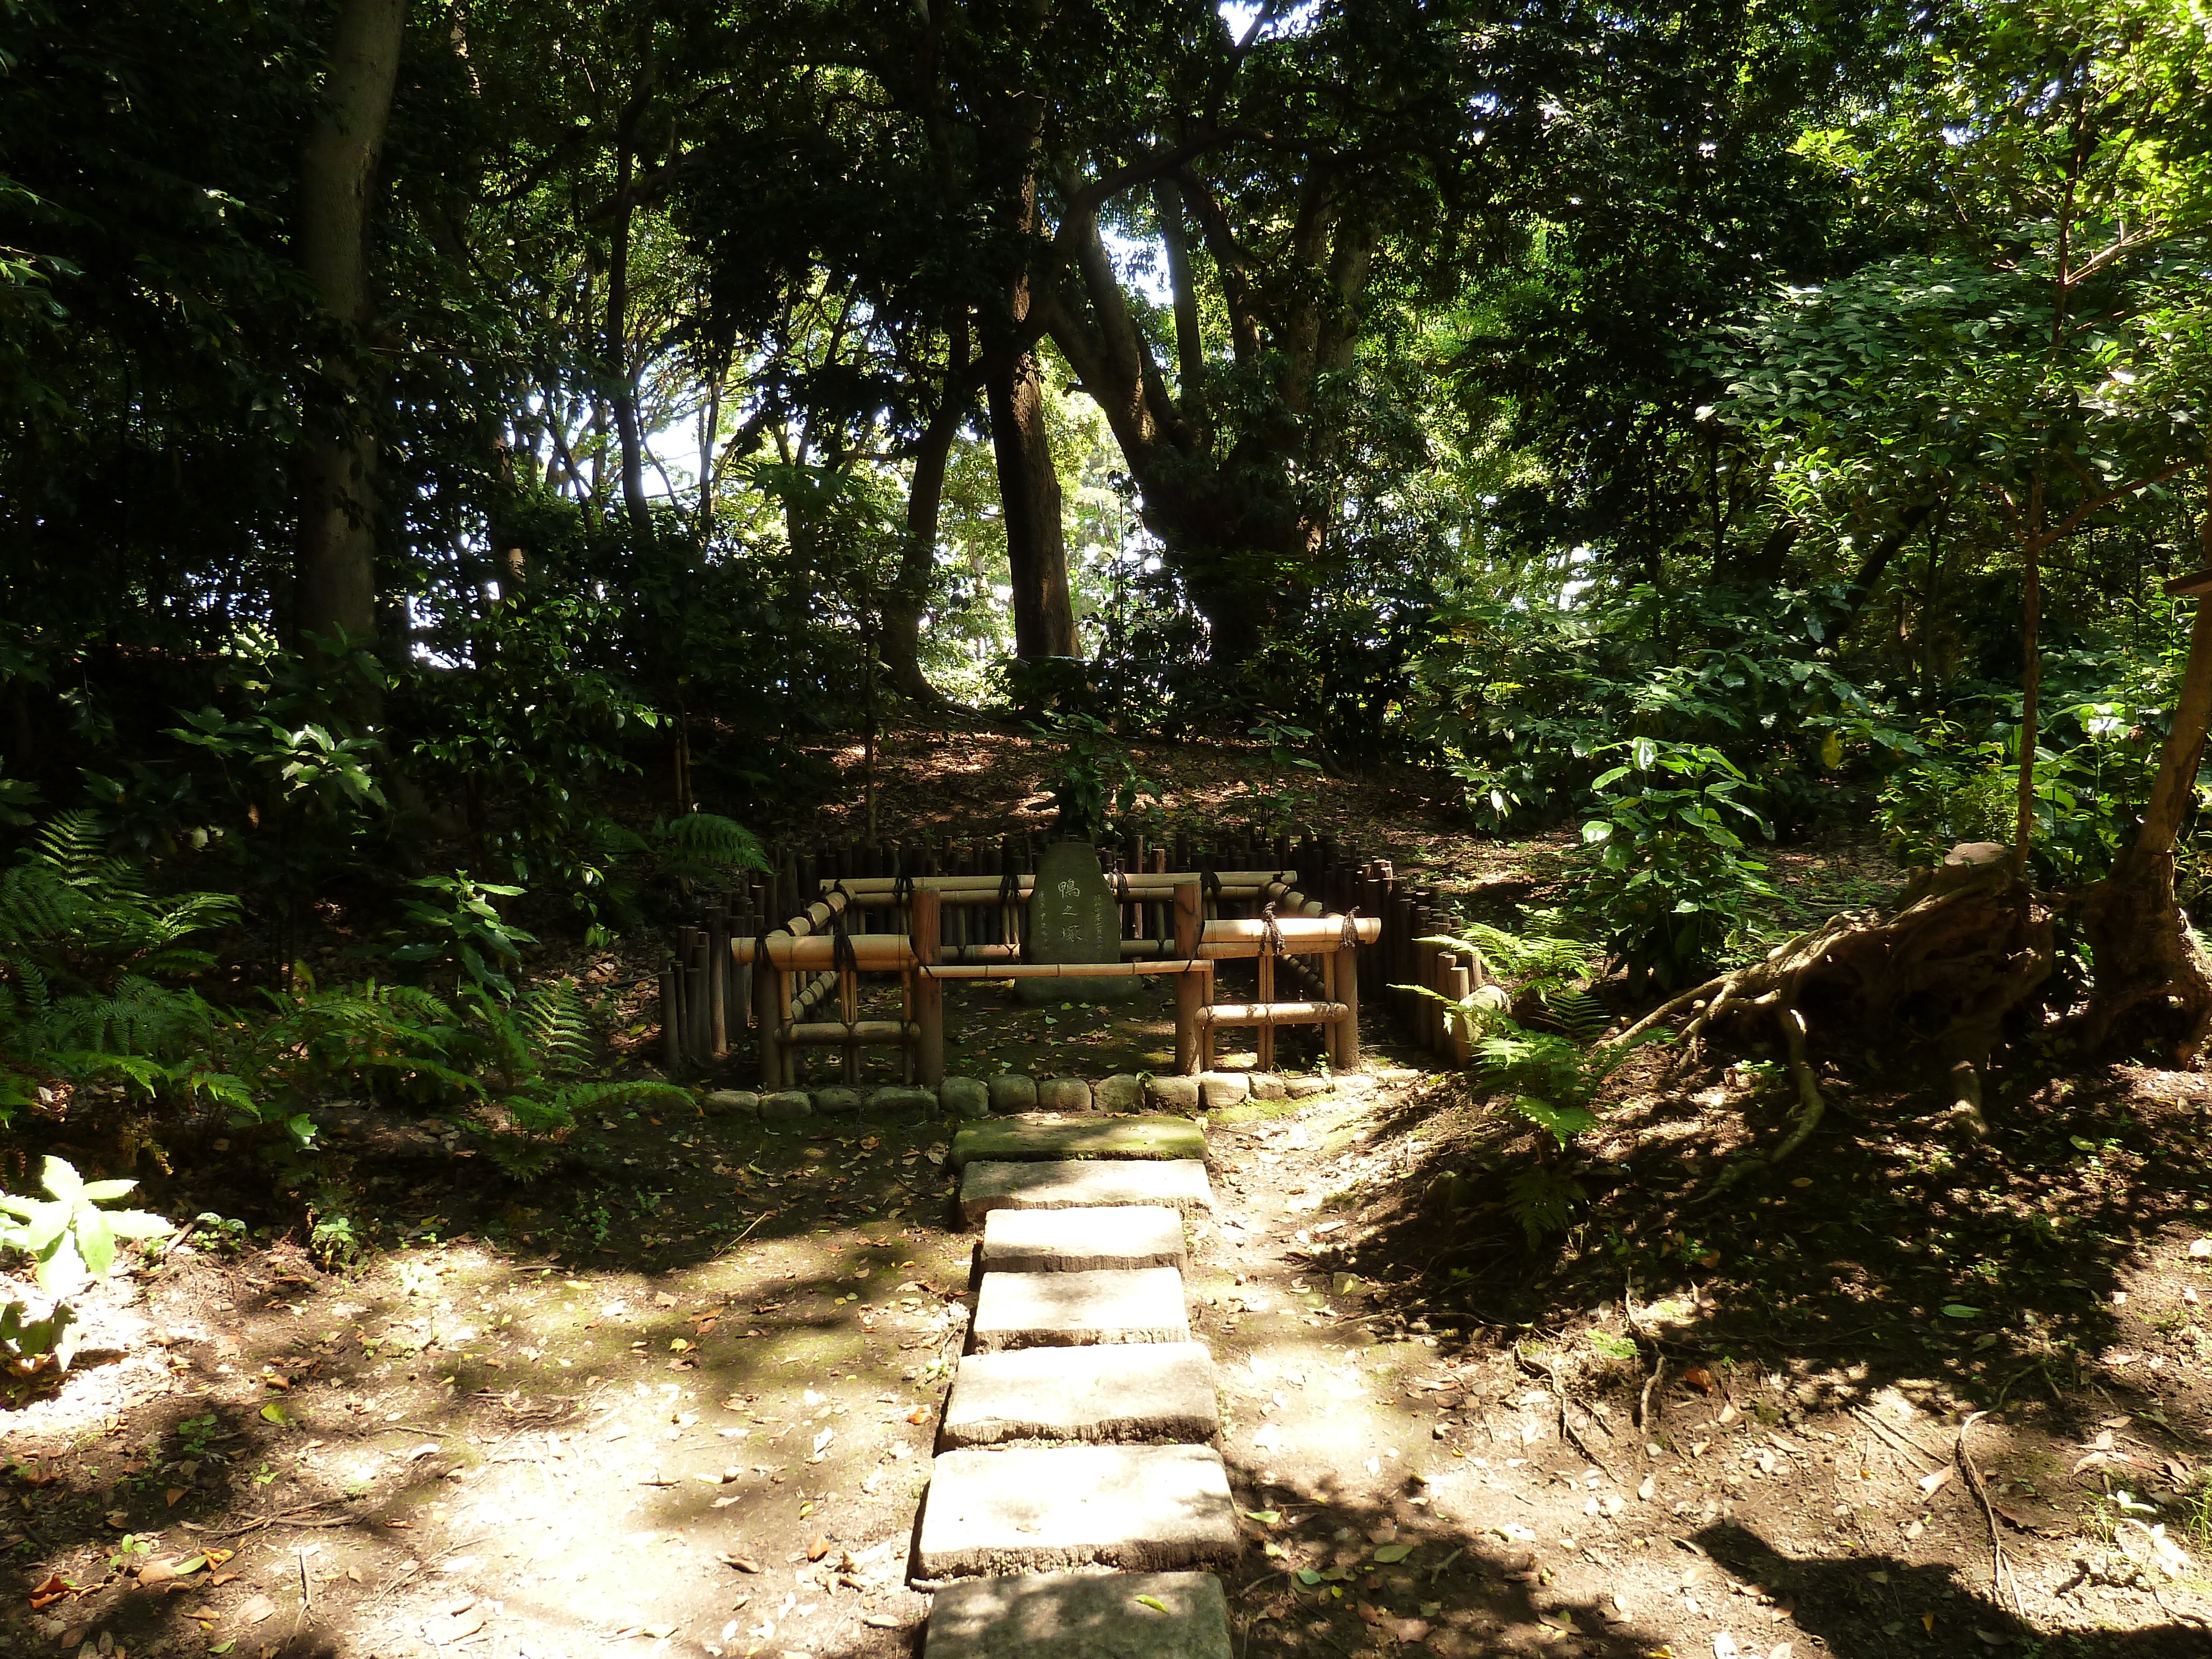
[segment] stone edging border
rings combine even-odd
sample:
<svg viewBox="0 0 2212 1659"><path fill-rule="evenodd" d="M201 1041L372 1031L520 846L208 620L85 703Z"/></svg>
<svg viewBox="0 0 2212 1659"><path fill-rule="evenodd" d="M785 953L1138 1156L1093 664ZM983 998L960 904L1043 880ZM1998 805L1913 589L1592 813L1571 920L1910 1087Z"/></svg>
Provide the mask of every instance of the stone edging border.
<svg viewBox="0 0 2212 1659"><path fill-rule="evenodd" d="M700 1097L705 1114L792 1121L810 1116L941 1110L958 1119L980 1118L1036 1110L1124 1114L1149 1110L1189 1115L1256 1101L1269 1102L1336 1095L1368 1096L1401 1074L1350 1073L1334 1076L1291 1076L1249 1073L1209 1073L1200 1076L1118 1074L1091 1082L1078 1078L1038 1078L1009 1071L988 1079L949 1078L939 1086L885 1085L869 1090L847 1085L762 1093L750 1091L714 1090Z"/></svg>

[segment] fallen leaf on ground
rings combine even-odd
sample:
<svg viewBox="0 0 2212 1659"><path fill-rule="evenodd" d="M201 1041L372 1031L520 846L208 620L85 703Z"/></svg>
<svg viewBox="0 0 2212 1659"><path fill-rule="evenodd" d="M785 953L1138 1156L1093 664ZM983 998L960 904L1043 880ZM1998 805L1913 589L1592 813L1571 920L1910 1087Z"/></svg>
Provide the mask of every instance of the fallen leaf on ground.
<svg viewBox="0 0 2212 1659"><path fill-rule="evenodd" d="M238 1618L248 1624L258 1624L274 1615L277 1610L276 1603L266 1595L255 1595L239 1609Z"/></svg>
<svg viewBox="0 0 2212 1659"><path fill-rule="evenodd" d="M72 1594L76 1588L58 1575L52 1575L30 1592L29 1605L34 1610L39 1610Z"/></svg>
<svg viewBox="0 0 2212 1659"><path fill-rule="evenodd" d="M1134 1598L1137 1604L1156 1610L1163 1613L1168 1613L1171 1611L1164 1601L1148 1595L1139 1595Z"/></svg>
<svg viewBox="0 0 2212 1659"><path fill-rule="evenodd" d="M819 1535L807 1547L807 1558L809 1561L819 1561L827 1554L830 1542L825 1535Z"/></svg>
<svg viewBox="0 0 2212 1659"><path fill-rule="evenodd" d="M1948 1466L1922 1478L1917 1484L1923 1495L1931 1496L1949 1482L1954 1473L1954 1466Z"/></svg>

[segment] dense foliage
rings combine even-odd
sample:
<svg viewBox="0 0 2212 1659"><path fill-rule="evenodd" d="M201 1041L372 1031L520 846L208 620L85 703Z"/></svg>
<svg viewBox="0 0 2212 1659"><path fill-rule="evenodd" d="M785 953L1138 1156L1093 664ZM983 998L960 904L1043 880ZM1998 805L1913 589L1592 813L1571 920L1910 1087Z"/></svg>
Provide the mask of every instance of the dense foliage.
<svg viewBox="0 0 2212 1659"><path fill-rule="evenodd" d="M1347 0L1311 5L718 3L717 0L121 4L4 0L0 55L0 823L33 849L10 876L9 1064L103 1054L134 1088L213 1090L234 1003L163 978L173 939L219 921L247 982L317 1006L290 966L335 915L380 971L438 968L443 1012L379 989L347 1016L404 1023L422 1056L483 1042L532 931L634 929L710 862L727 872L825 786L805 741L950 700L1010 706L1071 743L1061 804L1073 821L1150 809L1111 742L1134 733L1249 737L1270 758L1253 814L1295 824L1297 763L1410 764L1492 826L1583 825L1585 932L1665 985L1735 949L1767 838L1872 821L1906 854L2011 833L2009 772L2027 749L2035 872L2063 887L2094 882L2131 841L2174 716L2188 619L2158 583L2202 562L2212 379L2212 53L2197 0L1910 5L1667 0L1611 8Z"/></svg>

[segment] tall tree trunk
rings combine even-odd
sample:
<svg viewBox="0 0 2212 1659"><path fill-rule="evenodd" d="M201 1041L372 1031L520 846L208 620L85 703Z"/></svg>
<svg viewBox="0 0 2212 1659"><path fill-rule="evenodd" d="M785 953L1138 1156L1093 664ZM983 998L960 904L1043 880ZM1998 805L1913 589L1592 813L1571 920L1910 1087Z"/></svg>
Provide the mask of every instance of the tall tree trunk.
<svg viewBox="0 0 2212 1659"><path fill-rule="evenodd" d="M2112 875L2091 890L2083 906L2083 929L2094 960L2094 985L2080 1033L2087 1047L2100 1048L2124 1034L2148 1039L2177 1066L2191 1062L2212 1036L2212 963L2196 939L2176 899L2173 852L2192 797L2212 719L2212 595L2185 577L2172 585L2198 594L2183 683L2138 835L2117 861ZM2201 528L2205 567L2212 568L2212 453L2207 453L2207 507Z"/></svg>
<svg viewBox="0 0 2212 1659"><path fill-rule="evenodd" d="M882 660L889 684L902 697L933 708L945 701L922 672L919 661L921 623L933 573L944 483L951 453L973 397L966 386L969 360L968 323L964 313L953 325L946 372L945 399L917 444L906 513L905 539L898 574L883 602Z"/></svg>
<svg viewBox="0 0 2212 1659"><path fill-rule="evenodd" d="M988 377L988 400L1011 570L1017 657L1025 659L1079 654L1066 568L1060 489L1048 441L1040 367L1033 350L1004 358Z"/></svg>
<svg viewBox="0 0 2212 1659"><path fill-rule="evenodd" d="M633 537L641 550L652 544L653 529L643 480L644 444L637 404L636 380L630 365L628 335L629 268L635 207L632 188L635 161L635 131L650 97L648 76L617 119L616 140L617 183L612 209L607 289L603 342L603 362L619 451L621 492Z"/></svg>
<svg viewBox="0 0 2212 1659"><path fill-rule="evenodd" d="M367 240L370 195L390 112L404 29L406 0L343 0L334 30L325 105L303 153L298 235L299 259L325 311L348 335L347 347L323 364L324 380L349 403L361 392L362 377L351 355L351 337L371 320ZM308 439L299 470L300 520L294 627L302 640L343 634L359 641L375 635L375 477L379 458L375 436L356 409Z"/></svg>

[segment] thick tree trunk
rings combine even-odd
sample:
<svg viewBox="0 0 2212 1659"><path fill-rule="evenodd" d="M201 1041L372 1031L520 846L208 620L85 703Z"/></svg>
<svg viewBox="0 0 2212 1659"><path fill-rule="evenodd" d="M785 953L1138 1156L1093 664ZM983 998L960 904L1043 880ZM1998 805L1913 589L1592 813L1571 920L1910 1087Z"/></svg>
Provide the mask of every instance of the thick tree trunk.
<svg viewBox="0 0 2212 1659"><path fill-rule="evenodd" d="M370 193L388 120L404 28L406 0L343 0L335 27L326 103L303 153L298 237L299 259L326 313L350 336L371 320L367 241ZM294 628L302 640L344 635L359 642L375 635L375 438L356 410L308 438L299 467L300 520ZM362 380L349 351L343 351L323 365L325 380L349 401L358 392Z"/></svg>
<svg viewBox="0 0 2212 1659"><path fill-rule="evenodd" d="M1067 574L1060 489L1049 444L1040 368L1035 352L1024 352L995 365L988 379L988 401L1011 571L1017 656L1024 659L1079 655Z"/></svg>
<svg viewBox="0 0 2212 1659"><path fill-rule="evenodd" d="M2094 957L2094 984L2079 1034L2092 1049L2123 1039L2151 1041L2177 1066L2190 1063L2212 1036L2212 963L2191 933L2175 893L2173 852L2192 794L2212 719L2212 595L2198 597L2182 687L2136 841L2120 856L2111 876L2091 890L2083 906L2083 929ZM2202 533L2207 566L2212 566L2212 499L2209 499ZM2207 462L2208 497L2212 497L2212 462Z"/></svg>

